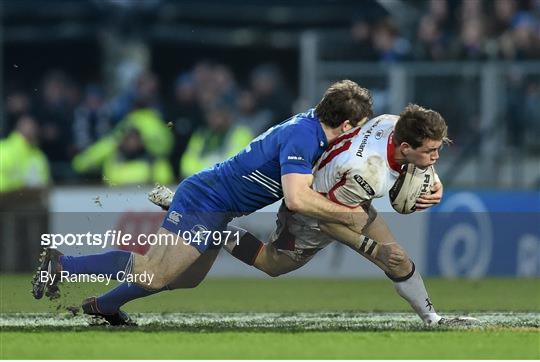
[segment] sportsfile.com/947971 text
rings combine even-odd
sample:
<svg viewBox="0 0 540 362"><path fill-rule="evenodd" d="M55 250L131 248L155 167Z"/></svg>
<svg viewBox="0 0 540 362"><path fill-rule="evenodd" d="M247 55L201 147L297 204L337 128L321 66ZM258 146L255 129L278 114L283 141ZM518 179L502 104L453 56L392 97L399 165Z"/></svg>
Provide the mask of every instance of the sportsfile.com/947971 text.
<svg viewBox="0 0 540 362"><path fill-rule="evenodd" d="M180 243L202 245L226 245L232 243L238 245L241 233L228 230L221 231L195 230L189 231L180 231L176 234L140 234L134 235L118 230L108 230L104 233L68 233L64 234L54 233L46 233L41 235L41 245L45 247L56 248L63 246L98 246L104 249L109 246L116 247L135 245L165 246L170 245L177 245Z"/></svg>

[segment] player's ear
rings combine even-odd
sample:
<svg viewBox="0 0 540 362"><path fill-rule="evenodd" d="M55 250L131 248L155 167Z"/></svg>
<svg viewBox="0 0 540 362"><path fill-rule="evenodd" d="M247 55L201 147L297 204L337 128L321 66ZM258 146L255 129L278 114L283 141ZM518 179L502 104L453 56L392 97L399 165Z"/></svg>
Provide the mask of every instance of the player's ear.
<svg viewBox="0 0 540 362"><path fill-rule="evenodd" d="M399 146L399 149L401 153L405 156L407 156L410 152L413 149L411 145L406 142L402 142Z"/></svg>
<svg viewBox="0 0 540 362"><path fill-rule="evenodd" d="M353 128L353 127L350 121L349 120L345 120L341 125L341 130L342 132L346 132Z"/></svg>

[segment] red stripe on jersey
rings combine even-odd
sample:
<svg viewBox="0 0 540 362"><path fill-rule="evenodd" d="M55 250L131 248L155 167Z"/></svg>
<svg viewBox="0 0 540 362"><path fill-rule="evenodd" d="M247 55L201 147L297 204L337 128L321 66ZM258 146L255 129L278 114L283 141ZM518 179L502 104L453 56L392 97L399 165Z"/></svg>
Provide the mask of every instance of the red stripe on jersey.
<svg viewBox="0 0 540 362"><path fill-rule="evenodd" d="M336 156L345 151L349 149L352 143L350 140L346 142L341 146L331 151L321 162L318 167L318 171L322 168L327 164L333 160Z"/></svg>
<svg viewBox="0 0 540 362"><path fill-rule="evenodd" d="M387 158L390 168L395 171L399 173L401 173L401 171L402 167L395 160L395 149L393 141L393 136L394 132L391 132L388 138L387 145Z"/></svg>
<svg viewBox="0 0 540 362"><path fill-rule="evenodd" d="M327 195L330 200L342 206L353 209L357 206L350 206L342 203L335 197L334 193L338 188L344 186L347 180L347 173L345 173L342 177L339 182L334 185Z"/></svg>
<svg viewBox="0 0 540 362"><path fill-rule="evenodd" d="M336 138L330 142L329 143L327 149L328 150L329 150L334 146L342 141L353 137L359 133L361 129L361 127L358 127L357 129L352 132L344 134Z"/></svg>

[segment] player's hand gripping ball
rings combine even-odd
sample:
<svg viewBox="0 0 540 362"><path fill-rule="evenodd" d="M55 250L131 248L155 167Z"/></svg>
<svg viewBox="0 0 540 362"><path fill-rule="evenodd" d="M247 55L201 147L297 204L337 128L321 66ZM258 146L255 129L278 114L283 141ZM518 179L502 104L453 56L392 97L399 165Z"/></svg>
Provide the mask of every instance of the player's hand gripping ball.
<svg viewBox="0 0 540 362"><path fill-rule="evenodd" d="M410 214L416 210L415 204L417 199L422 195L429 194L431 193L431 189L436 180L436 175L434 167L430 166L425 169L420 169L412 164L408 164L405 171L401 173L389 192L389 196L392 207L400 214Z"/></svg>

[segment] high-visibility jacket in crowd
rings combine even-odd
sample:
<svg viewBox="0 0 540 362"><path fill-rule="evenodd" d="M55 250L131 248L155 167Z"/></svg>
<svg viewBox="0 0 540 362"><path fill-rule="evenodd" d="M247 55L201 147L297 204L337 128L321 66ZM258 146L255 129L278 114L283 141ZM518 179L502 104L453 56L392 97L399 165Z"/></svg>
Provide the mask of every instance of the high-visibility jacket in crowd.
<svg viewBox="0 0 540 362"><path fill-rule="evenodd" d="M158 157L167 157L170 153L172 149L174 140L172 132L168 128L158 112L156 110L148 108L149 109L139 109L131 112L114 128L113 133L118 138L122 138L118 136L118 134L122 135L126 129L133 128L137 129L140 133L146 150L153 156Z"/></svg>
<svg viewBox="0 0 540 362"><path fill-rule="evenodd" d="M120 161L115 157L111 157L104 162L103 169L103 178L105 182L112 186L120 185L160 183L161 184L169 184L174 181L174 177L172 167L167 159L158 159L150 160L144 159L124 160Z"/></svg>
<svg viewBox="0 0 540 362"><path fill-rule="evenodd" d="M0 140L0 193L5 192L14 191L26 187L41 187L47 185L50 180L50 174L48 161L44 153L37 147L31 144L17 131L13 131L6 139Z"/></svg>
<svg viewBox="0 0 540 362"><path fill-rule="evenodd" d="M152 183L170 183L174 181L172 168L166 159L171 150L173 143L173 135L160 117L158 112L152 109L139 109L128 114L109 135L101 139L76 156L73 160L72 166L76 172L81 173L102 168L104 181L112 185L118 185ZM117 148L125 133L128 129L135 129L140 133L143 144L150 157L132 160L124 160L117 156Z"/></svg>
<svg viewBox="0 0 540 362"><path fill-rule="evenodd" d="M248 127L240 125L231 127L225 134L213 132L207 129L202 129L195 131L189 140L187 147L180 161L180 172L183 178L188 177L204 169L233 156L249 144L253 137L252 130Z"/></svg>

